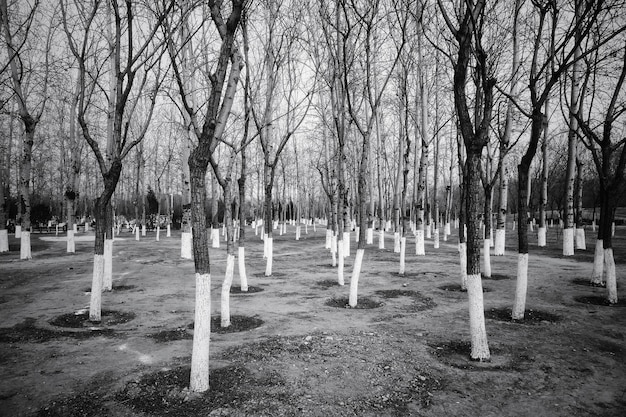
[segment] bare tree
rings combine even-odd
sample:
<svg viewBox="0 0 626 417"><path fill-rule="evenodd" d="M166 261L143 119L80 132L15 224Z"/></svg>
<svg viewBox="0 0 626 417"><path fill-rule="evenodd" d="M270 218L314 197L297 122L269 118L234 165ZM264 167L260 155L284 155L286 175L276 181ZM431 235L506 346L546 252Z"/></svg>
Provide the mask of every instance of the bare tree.
<svg viewBox="0 0 626 417"><path fill-rule="evenodd" d="M477 360L488 360L490 355L485 327L483 304L483 293L480 270L480 228L478 202L480 179L480 167L481 155L488 141L493 107L493 91L496 81L491 72L487 53L483 46L483 33L486 3L482 0L465 2L456 24L451 19L447 10L439 0L438 3L447 25L458 45L456 56L451 57L454 70L454 98L457 117L466 152L463 183L465 188L464 202L467 218L467 288L469 303L471 346L471 358ZM474 60L476 72L474 76L476 98L473 121L470 113L470 102L467 90L467 83L470 60Z"/></svg>
<svg viewBox="0 0 626 417"><path fill-rule="evenodd" d="M154 20L146 22L136 18L136 4L128 0L122 9L116 2L112 2L113 24L113 43L108 45L111 55L112 75L115 79L114 88L108 92L115 105L108 108L114 110L113 114L108 114L111 122L103 152L99 138L95 135L93 127L89 121L96 105L94 91L103 73L96 50L101 47L98 43L102 35L97 26L102 23L103 6L101 0L95 0L88 5L78 2L71 5L64 1L60 3L68 45L78 64L80 86L77 117L84 138L94 153L103 183L103 188L95 203L96 232L92 286L90 305L90 320L99 322L101 318L101 292L104 287L110 289L113 215L111 199L119 181L124 158L144 137L151 119L158 90L163 78L160 62L163 51L163 42L154 37L162 21L173 6L171 1L159 3L158 8L149 14ZM129 135L138 104L147 92L148 109L136 136ZM141 27L142 36L135 32ZM149 80L152 85L148 88Z"/></svg>
<svg viewBox="0 0 626 417"><path fill-rule="evenodd" d="M585 111L582 107L572 112L582 132L582 142L586 148L590 150L598 174L600 187L600 222L597 239L592 277L592 284L602 284L603 270L606 274L607 299L610 304L618 303L615 265L612 242L612 228L618 198L626 191L626 153L625 138L617 138L614 129L619 121L623 121L626 114L626 100L623 89L626 73L626 43L616 47L611 45L598 51L589 59L581 93L589 96ZM602 68L610 65L619 68L617 73L603 75L600 72ZM623 38L616 41L623 42Z"/></svg>
<svg viewBox="0 0 626 417"><path fill-rule="evenodd" d="M30 239L31 225L30 215L31 211L30 190L32 155L36 128L44 111L48 97L47 91L48 87L50 66L49 59L53 34L53 28L49 24L42 53L43 61L36 64L32 62L35 73L30 73L31 69L27 68L24 64L29 61L27 54L32 53L39 54L40 51L35 52L31 42L37 42L28 38L33 38L34 25L38 24L40 2L36 1L31 5L27 5L24 17L15 11L9 12L6 0L0 0L0 21L8 58L8 65L11 76L13 94L17 103L19 117L23 125L24 134L20 166L19 204L22 209L21 228L20 259L32 259ZM33 85L40 91L29 91L28 84ZM16 22L11 20L12 17L18 18L23 17L22 21ZM24 77L37 78L28 80Z"/></svg>
<svg viewBox="0 0 626 417"><path fill-rule="evenodd" d="M191 367L190 386L191 391L202 392L209 389L209 351L211 314L210 293L211 280L208 236L205 211L206 191L206 173L229 116L234 97L234 89L239 78L241 58L238 52L235 36L239 26L244 5L242 0L231 0L229 15L225 20L222 2L210 0L208 4L210 18L221 40L219 51L215 57L204 56L206 67L210 69L206 94L206 103L201 107L204 111L203 120L198 119L201 115L192 100L193 93L185 82L178 53L183 45L178 44L174 30L184 27L184 23L177 25L173 22L166 21L166 30L171 61L183 108L189 118L190 126L197 140L189 156L191 195L191 214L194 266L195 264L196 293L194 334ZM183 23L187 20L189 14L197 12L194 6L184 7L180 11ZM202 24L209 19L200 12Z"/></svg>

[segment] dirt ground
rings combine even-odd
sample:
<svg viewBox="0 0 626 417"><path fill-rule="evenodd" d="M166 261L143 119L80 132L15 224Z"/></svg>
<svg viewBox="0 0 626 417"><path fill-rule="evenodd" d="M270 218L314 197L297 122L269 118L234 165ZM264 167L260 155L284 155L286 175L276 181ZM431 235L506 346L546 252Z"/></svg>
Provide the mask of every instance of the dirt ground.
<svg viewBox="0 0 626 417"><path fill-rule="evenodd" d="M385 251L372 244L366 250L360 285L360 309L345 308L356 244L346 262L346 286L339 287L329 253L324 248L324 229L319 227L295 242L293 225L284 236L275 235L274 276L263 277L262 241L248 229L247 268L253 291L247 294L231 292L231 312L235 317L232 331L222 333L217 327L211 338L211 389L201 396L187 391L193 328L194 290L193 261L180 259L180 232L156 242L154 232L136 242L129 232L114 243L114 291L103 294L103 322L97 325L86 321L91 281L93 243L83 234L75 254L65 254L65 242L56 240L54 234L32 234L33 260L19 261L19 242L11 235L9 253L0 253L0 416L283 416L626 416L626 303L609 307L593 303L607 291L587 285L592 269L594 235L587 230L587 250L565 259L556 229L548 230L548 248L539 249L531 237L527 320L519 323L507 319L514 298L517 255L514 232L507 231L507 255L492 258L493 279L483 279L487 330L493 360L487 363L470 362L467 294L458 290L459 274L456 233L436 251L427 239L426 257L415 257L413 241L408 244L406 276L398 276L399 255L392 252L393 242L389 233ZM212 249L212 312L219 315L220 288L224 270L225 248ZM614 240L620 298L626 298L622 286L626 270L626 228L618 228Z"/></svg>

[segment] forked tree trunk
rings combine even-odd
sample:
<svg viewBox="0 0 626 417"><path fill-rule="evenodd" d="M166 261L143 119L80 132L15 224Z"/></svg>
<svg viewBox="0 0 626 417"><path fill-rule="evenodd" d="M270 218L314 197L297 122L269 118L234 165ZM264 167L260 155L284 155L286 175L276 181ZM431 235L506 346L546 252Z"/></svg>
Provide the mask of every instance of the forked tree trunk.
<svg viewBox="0 0 626 417"><path fill-rule="evenodd" d="M570 256L574 255L574 229L575 225L574 216L574 200L577 148L578 136L578 123L574 115L579 110L579 98L581 65L580 60L581 50L581 46L579 42L580 32L580 28L576 35L574 54L574 61L572 69L570 104L569 108L570 114L568 130L568 153L566 177L565 198L565 207L563 235L563 256ZM576 20L578 20L581 12L581 1L577 0L575 6Z"/></svg>
<svg viewBox="0 0 626 417"><path fill-rule="evenodd" d="M105 279L105 264L106 258L105 254L106 240L110 240L112 231L111 220L112 209L111 206L111 199L118 182L122 168L122 161L115 159L109 170L109 174L105 179L104 190L96 200L94 211L96 219L95 244L94 247L94 261L90 299L90 305L89 320L95 322L101 322L101 297Z"/></svg>

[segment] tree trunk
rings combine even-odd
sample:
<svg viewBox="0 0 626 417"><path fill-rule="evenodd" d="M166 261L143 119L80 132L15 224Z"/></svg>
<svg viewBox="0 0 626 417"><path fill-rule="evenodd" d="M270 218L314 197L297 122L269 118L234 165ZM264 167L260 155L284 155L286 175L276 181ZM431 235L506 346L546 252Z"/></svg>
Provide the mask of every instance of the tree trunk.
<svg viewBox="0 0 626 417"><path fill-rule="evenodd" d="M111 198L119 180L122 168L122 164L120 160L114 159L107 175L104 179L104 190L96 200L94 210L96 223L94 253L94 262L90 300L90 321L97 322L101 322L101 294L104 286L105 278L105 241L110 239L112 231L111 226L111 216L112 212L111 203Z"/></svg>
<svg viewBox="0 0 626 417"><path fill-rule="evenodd" d="M245 246L246 242L245 229L246 218L245 205L246 181L247 177L246 170L246 147L242 147L241 166L241 174L238 180L239 200L239 228L238 251L238 267L240 282L240 288L242 292L248 292L248 283L246 270L245 253ZM245 138L248 135L244 135Z"/></svg>
<svg viewBox="0 0 626 417"><path fill-rule="evenodd" d="M586 250L585 232L583 224L583 174L582 172L583 164L577 156L576 163L576 171L577 173L576 178L575 201L576 208L575 213L575 248L581 250Z"/></svg>
<svg viewBox="0 0 626 417"><path fill-rule="evenodd" d="M464 182L466 189L465 202L467 229L467 288L469 304L470 330L472 341L471 359L488 360L490 356L485 326L484 313L483 292L480 267L480 227L478 197L480 193L480 153L470 149L467 152L466 166Z"/></svg>
<svg viewBox="0 0 626 417"><path fill-rule="evenodd" d="M196 291L194 329L190 384L190 390L198 392L206 391L209 387L209 372L207 372L209 365L210 325L211 317L211 299L210 295L211 283L209 249L209 238L207 230L205 209L206 193L206 174L208 162L203 160L202 156L198 155L198 149L192 153L190 160L191 210L191 220L193 224L193 256L195 269Z"/></svg>
<svg viewBox="0 0 626 417"><path fill-rule="evenodd" d="M548 132L548 122L549 100L546 99L544 114L544 133L541 147L542 157L541 191L538 236L538 247L545 247L547 244L547 235L546 214L548 191L548 154L547 150Z"/></svg>
<svg viewBox="0 0 626 417"><path fill-rule="evenodd" d="M529 249L528 236L528 188L521 184L528 184L530 165L535 154L542 132L544 120L544 116L540 109L534 109L531 121L531 134L529 145L527 150L518 166L518 257L518 261L516 291L515 300L512 311L512 320L521 320L524 318L526 301L527 287Z"/></svg>
<svg viewBox="0 0 626 417"><path fill-rule="evenodd" d="M581 66L580 60L581 50L581 46L579 42L580 34L578 29L575 38L574 61L572 69L572 75L569 112L570 110L570 116L568 130L568 153L566 177L564 227L563 225L563 256L574 256L574 200L577 148L577 141L578 123L574 115L579 111L579 98ZM582 5L580 0L576 0L575 5L576 20L579 20Z"/></svg>
<svg viewBox="0 0 626 417"><path fill-rule="evenodd" d="M184 138L182 158L182 222L181 226L182 230L181 239L181 257L185 259L192 259L192 228L191 205L191 183L189 162L190 152L190 130Z"/></svg>

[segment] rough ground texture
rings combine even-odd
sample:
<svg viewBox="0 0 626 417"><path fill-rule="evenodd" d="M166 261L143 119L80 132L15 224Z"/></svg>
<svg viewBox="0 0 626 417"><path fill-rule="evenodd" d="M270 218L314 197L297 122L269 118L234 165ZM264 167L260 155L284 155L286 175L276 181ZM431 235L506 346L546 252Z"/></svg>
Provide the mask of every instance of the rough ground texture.
<svg viewBox="0 0 626 417"><path fill-rule="evenodd" d="M346 308L354 250L346 260L346 286L337 285L337 272L325 247L322 227L296 241L292 226L287 235L275 236L274 277L263 276L262 241L251 237L246 252L251 292L241 293L236 278L230 302L233 328L219 330L220 294L225 265L225 249L212 249L212 288L211 389L200 395L188 391L194 300L193 261L180 259L180 234L156 242L152 234L137 242L128 234L114 243L114 290L103 294L103 321L97 324L87 321L93 255L88 236L78 242L76 254L65 254L65 243L49 235L33 234L33 260L19 261L19 242L10 236L11 252L0 254L0 416L324 416L624 416L626 411L626 307L603 304L606 289L583 284L591 275L593 250L578 252L574 257L564 258L555 228L549 230L548 248L531 247L526 320L510 321L510 312L514 298L517 257L513 233L508 233L506 257L491 256L493 275L484 293L487 329L492 357L490 362L470 362L467 293L461 291L455 235L436 251L428 240L425 257L415 257L413 243L408 244L406 275L398 275L399 255L371 244L366 250L359 286L360 308ZM618 229L614 240L620 298L626 298L621 288L626 270L626 229ZM586 247L595 247L590 235Z"/></svg>

